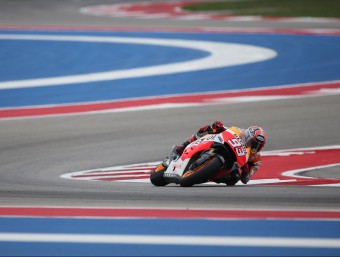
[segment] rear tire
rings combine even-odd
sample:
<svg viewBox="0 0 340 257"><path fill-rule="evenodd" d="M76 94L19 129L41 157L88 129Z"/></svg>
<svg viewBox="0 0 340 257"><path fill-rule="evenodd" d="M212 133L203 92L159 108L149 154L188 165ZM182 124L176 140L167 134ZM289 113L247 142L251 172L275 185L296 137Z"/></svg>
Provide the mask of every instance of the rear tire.
<svg viewBox="0 0 340 257"><path fill-rule="evenodd" d="M183 187L188 187L192 186L196 184L206 183L209 179L213 177L219 172L223 165L222 161L216 156L214 156L198 167L193 170L188 170L182 177L180 181L180 185Z"/></svg>
<svg viewBox="0 0 340 257"><path fill-rule="evenodd" d="M155 170L151 172L150 176L150 180L153 185L158 186L167 186L165 185L170 184L164 179L163 175L167 168L162 164L159 164Z"/></svg>

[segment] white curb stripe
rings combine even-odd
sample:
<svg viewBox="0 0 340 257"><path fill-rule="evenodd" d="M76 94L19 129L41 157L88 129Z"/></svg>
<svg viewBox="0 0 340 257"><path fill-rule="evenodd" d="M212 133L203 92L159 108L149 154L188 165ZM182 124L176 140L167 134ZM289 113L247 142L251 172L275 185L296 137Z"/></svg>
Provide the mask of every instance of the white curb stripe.
<svg viewBox="0 0 340 257"><path fill-rule="evenodd" d="M166 236L158 235L154 236L140 235L122 235L80 234L55 234L33 233L0 233L0 241L23 242L41 242L45 243L49 242L60 243L92 243L115 244L147 244L156 245L160 244L169 245L194 245L217 246L244 246L267 247L291 247L314 248L340 248L340 239L324 238L294 238L274 237L251 237L201 236Z"/></svg>

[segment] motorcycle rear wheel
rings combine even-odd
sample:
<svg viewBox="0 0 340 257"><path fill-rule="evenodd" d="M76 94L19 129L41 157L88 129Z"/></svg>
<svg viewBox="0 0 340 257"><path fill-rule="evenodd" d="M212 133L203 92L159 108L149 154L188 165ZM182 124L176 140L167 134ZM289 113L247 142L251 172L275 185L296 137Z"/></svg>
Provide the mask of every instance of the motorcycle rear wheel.
<svg viewBox="0 0 340 257"><path fill-rule="evenodd" d="M153 185L158 186L167 186L165 185L169 184L164 178L163 176L165 171L166 171L166 167L164 165L160 164L160 166L159 164L155 170L151 172L150 176L150 180Z"/></svg>
<svg viewBox="0 0 340 257"><path fill-rule="evenodd" d="M183 187L188 187L192 186L196 184L206 183L209 179L213 177L219 172L223 165L222 161L216 156L214 156L198 167L193 170L190 170L185 173L182 177L180 181L180 185Z"/></svg>

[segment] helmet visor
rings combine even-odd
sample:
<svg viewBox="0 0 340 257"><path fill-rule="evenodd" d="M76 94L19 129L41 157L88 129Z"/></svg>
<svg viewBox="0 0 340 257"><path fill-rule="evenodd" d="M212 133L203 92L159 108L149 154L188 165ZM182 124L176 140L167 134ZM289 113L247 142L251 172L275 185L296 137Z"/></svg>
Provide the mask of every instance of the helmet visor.
<svg viewBox="0 0 340 257"><path fill-rule="evenodd" d="M258 137L254 140L251 140L251 146L250 146L252 150L259 151L261 150L263 145L263 142L264 138L261 142L261 137L263 136L256 136Z"/></svg>

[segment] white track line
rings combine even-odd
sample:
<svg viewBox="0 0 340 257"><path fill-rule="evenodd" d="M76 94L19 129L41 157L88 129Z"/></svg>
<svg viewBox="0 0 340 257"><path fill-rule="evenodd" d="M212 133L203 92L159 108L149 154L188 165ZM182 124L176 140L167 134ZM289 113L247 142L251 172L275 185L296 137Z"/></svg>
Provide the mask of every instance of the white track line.
<svg viewBox="0 0 340 257"><path fill-rule="evenodd" d="M66 234L24 233L0 233L0 241L11 242L42 242L47 243L51 242L56 243L92 243L115 244L145 244L156 245L160 244L165 245L194 245L217 246L245 246L268 247L292 247L315 248L340 248L340 239L326 238L296 238L274 237L237 237L215 236L165 236L159 235L155 236L141 235L113 235L91 234Z"/></svg>

